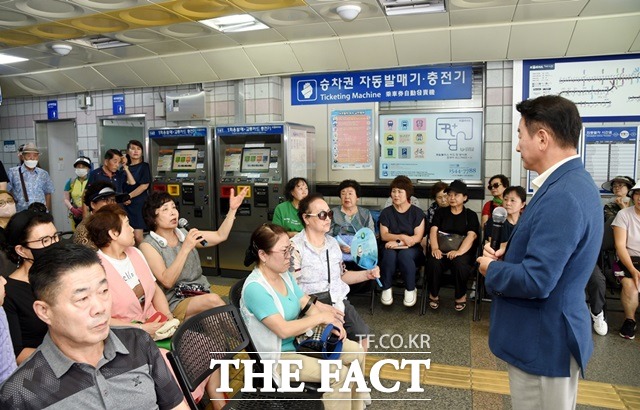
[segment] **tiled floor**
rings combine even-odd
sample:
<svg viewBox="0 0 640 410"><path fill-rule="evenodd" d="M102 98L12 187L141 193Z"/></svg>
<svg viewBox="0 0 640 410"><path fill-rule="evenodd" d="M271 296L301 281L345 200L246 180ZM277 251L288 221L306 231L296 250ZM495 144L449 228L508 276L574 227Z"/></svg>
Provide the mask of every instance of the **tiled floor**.
<svg viewBox="0 0 640 410"><path fill-rule="evenodd" d="M481 321L472 322L473 303L469 303L465 312L455 312L453 308L453 296L450 290L442 289L440 310L435 311L429 310L425 316L418 316L419 307L405 308L399 299L389 308L376 303L374 315L369 314L367 297L350 297L351 301L371 328L376 337L367 359L367 369L382 358L405 359L410 358L431 359L431 369L421 372L421 387L426 390L422 393L407 393L410 377L408 371L393 371L388 365L382 368L381 378L389 379L381 382L388 387L401 380L399 391L395 393L372 392L373 405L367 408L384 410L433 408L444 409L511 409L505 364L494 357L488 349L489 304L485 304ZM607 336L594 335L594 354L586 370L585 379L579 381L578 409L605 408L640 408L640 336L634 340L626 340L617 335L622 320L622 312L610 312L608 319L610 330ZM227 294L229 285L236 280L218 277L211 279L222 295ZM428 335L428 346L423 342L422 348L408 342L413 335ZM614 301L609 303L612 309L620 306Z"/></svg>

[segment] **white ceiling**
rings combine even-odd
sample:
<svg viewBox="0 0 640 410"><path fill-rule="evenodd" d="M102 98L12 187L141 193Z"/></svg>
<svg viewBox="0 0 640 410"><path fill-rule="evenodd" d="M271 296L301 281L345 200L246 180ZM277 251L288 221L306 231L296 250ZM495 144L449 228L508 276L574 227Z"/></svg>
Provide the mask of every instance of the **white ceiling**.
<svg viewBox="0 0 640 410"><path fill-rule="evenodd" d="M167 85L338 70L342 71L407 66L571 56L604 55L640 52L640 0L446 0L447 13L386 17L376 0L346 0L340 1L304 0L0 0L0 52L30 59L25 62L0 65L0 83L5 97L29 95L52 95L96 90ZM195 21L201 19L246 11L271 27L267 30L230 34L222 34ZM71 38L82 37L97 33L131 43L131 46L100 51L74 44L70 54L61 58L50 46ZM334 10L340 4L360 4L363 10L353 22L343 22Z"/></svg>

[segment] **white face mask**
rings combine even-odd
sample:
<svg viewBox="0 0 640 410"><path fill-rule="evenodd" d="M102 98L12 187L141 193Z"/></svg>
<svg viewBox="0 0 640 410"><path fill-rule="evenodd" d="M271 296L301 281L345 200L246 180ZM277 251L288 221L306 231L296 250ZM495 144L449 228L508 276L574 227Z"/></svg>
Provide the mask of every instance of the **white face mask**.
<svg viewBox="0 0 640 410"><path fill-rule="evenodd" d="M12 204L5 204L4 206L0 207L0 218L9 218L15 214L16 212L16 207L15 203L10 203Z"/></svg>
<svg viewBox="0 0 640 410"><path fill-rule="evenodd" d="M76 167L75 172L78 177L85 177L88 173L89 172L88 169L84 168L77 168Z"/></svg>
<svg viewBox="0 0 640 410"><path fill-rule="evenodd" d="M31 169L35 168L38 164L38 160L25 160L24 163L26 167Z"/></svg>

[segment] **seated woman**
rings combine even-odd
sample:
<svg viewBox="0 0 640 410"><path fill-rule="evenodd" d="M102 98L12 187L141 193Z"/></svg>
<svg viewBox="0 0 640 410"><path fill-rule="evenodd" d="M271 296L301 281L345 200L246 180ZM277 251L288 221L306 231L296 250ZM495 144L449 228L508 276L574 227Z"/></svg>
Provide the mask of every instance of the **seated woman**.
<svg viewBox="0 0 640 410"><path fill-rule="evenodd" d="M503 195L503 206L507 212L507 217L500 232L501 232L499 242L501 248L506 248L506 244L526 205L526 192L524 188L520 186L511 186L504 190ZM485 227L484 238L484 242L490 242L493 228L493 219L489 218Z"/></svg>
<svg viewBox="0 0 640 410"><path fill-rule="evenodd" d="M350 364L357 360L364 371L365 355L362 348L358 343L345 339L345 332L342 328L342 315L332 307L319 302L311 304L305 315L299 319L300 312L312 300L297 284L292 275L288 272L292 248L286 232L281 226L266 223L253 232L245 259L245 265L256 264L253 270L246 280L242 290L240 310L256 348L263 360L274 360L274 379L279 383L279 376L277 364L279 360L301 360L302 364L299 373L299 380L317 382L320 369L317 358L296 353L293 341L295 337L319 325L332 324L340 329L340 337L344 340L340 359L344 365L339 373L340 377L332 379L331 386L332 392L323 394L323 402L325 409L363 409L363 400L367 393L357 393L353 383L349 391L340 391Z"/></svg>
<svg viewBox="0 0 640 410"><path fill-rule="evenodd" d="M232 227L236 212L245 197L248 188L244 188L236 197L232 188L229 203L229 210L225 219L217 231L201 231L194 228L187 232L178 228L179 213L172 196L163 192L154 192L147 199L143 207L143 215L146 225L152 230L139 247L146 259L155 277L164 290L171 311L175 317L182 321L205 310L225 304L219 296L210 292L210 285L203 273L197 248L203 247L201 241L206 240L208 246L214 246L226 240Z"/></svg>
<svg viewBox="0 0 640 410"><path fill-rule="evenodd" d="M634 178L627 176L617 176L612 179L602 184L602 188L613 193L614 195L609 202L604 205L604 220L606 221L616 216L619 211L628 207L631 205L631 199L628 195L629 192L635 184Z"/></svg>
<svg viewBox="0 0 640 410"><path fill-rule="evenodd" d="M433 223L430 229L430 252L427 251L426 272L429 294L429 306L434 310L439 307L439 293L442 275L445 270L450 269L455 281L455 311L463 311L466 306L467 281L474 268L476 252L475 244L479 233L479 224L477 214L464 206L468 199L466 184L460 180L454 180L446 190L450 207L438 210L434 216ZM458 248L446 252L440 249L441 244L438 239L442 234L455 235L462 239Z"/></svg>
<svg viewBox="0 0 640 410"><path fill-rule="evenodd" d="M503 205L503 197L505 189L510 186L509 179L504 175L500 174L492 176L489 180L488 189L493 196L492 200L485 203L482 209L481 216L481 226L484 227L486 223L491 217L494 208Z"/></svg>
<svg viewBox="0 0 640 410"><path fill-rule="evenodd" d="M35 259L42 255L46 248L59 241L59 235L53 223L53 218L50 214L26 210L13 215L6 227L6 241L3 245L4 250L11 261L18 264L18 268L6 278L7 282L5 286L6 294L4 308L6 313L14 351L18 365L31 355L42 342L48 329L46 324L37 317L33 309L34 297L28 279L29 270Z"/></svg>
<svg viewBox="0 0 640 410"><path fill-rule="evenodd" d="M446 182L439 181L434 184L431 188L431 196L434 201L425 212L425 235L421 243L423 249L426 253L427 246L429 229L432 223L433 217L438 209L442 207L448 207L448 196L444 191L448 186Z"/></svg>
<svg viewBox="0 0 640 410"><path fill-rule="evenodd" d="M356 232L360 229L366 227L375 232L373 219L368 209L358 206L357 202L360 196L361 188L360 184L354 180L344 180L339 185L338 190L341 200L341 205L332 208L333 214L331 221L330 235L338 239L343 256L343 260L348 268L352 270L361 270L353 260L350 246L351 240Z"/></svg>
<svg viewBox="0 0 640 410"><path fill-rule="evenodd" d="M344 326L349 339L360 341L366 350L366 339L361 335L368 335L370 331L367 325L347 299L349 291L349 285L374 279L379 276L379 269L376 265L373 269L355 271L345 270L342 260L342 253L336 239L328 235L331 224L332 212L320 194L314 193L303 199L299 205L299 217L305 228L290 240L293 247L293 272L298 284L306 294L316 294L322 292L329 292L334 307L345 314L345 322Z"/></svg>
<svg viewBox="0 0 640 410"><path fill-rule="evenodd" d="M130 226L127 213L118 205L110 204L103 207L90 217L86 226L91 241L99 248L98 255L106 272L110 292L112 296L111 325L137 327L145 331L153 338L166 321L173 318L166 297L158 285L142 253L134 247L135 241L134 228ZM215 392L219 382L220 374L218 370L205 385L210 398L219 399L211 401L215 408L222 408L224 404L224 394ZM193 395L197 401L202 397L203 389L199 388ZM164 316L155 318L158 312ZM161 349L165 356L166 351Z"/></svg>
<svg viewBox="0 0 640 410"><path fill-rule="evenodd" d="M405 176L398 176L390 183L393 205L382 210L379 220L380 226L380 238L384 244L380 263L383 288L381 299L382 304L390 306L393 302L393 295L391 287L395 273L399 270L405 280L404 305L408 307L414 306L417 300L416 279L417 266L423 257L422 249L420 244L424 235L425 225L424 211L410 203L409 199L413 193L413 186L410 179Z"/></svg>
<svg viewBox="0 0 640 410"><path fill-rule="evenodd" d="M636 324L635 315L638 305L638 294L640 290L640 183L638 183L628 192L635 205L619 211L612 223L616 251L625 275L619 280L622 287L621 296L621 302L624 312L625 319L619 332L620 336L627 339L635 339Z"/></svg>
<svg viewBox="0 0 640 410"><path fill-rule="evenodd" d="M299 202L309 194L308 184L305 178L295 177L288 181L285 187L285 197L287 201L278 204L275 209L272 222L277 225L284 227L289 237L292 237L302 230L303 226L298 217L298 208Z"/></svg>

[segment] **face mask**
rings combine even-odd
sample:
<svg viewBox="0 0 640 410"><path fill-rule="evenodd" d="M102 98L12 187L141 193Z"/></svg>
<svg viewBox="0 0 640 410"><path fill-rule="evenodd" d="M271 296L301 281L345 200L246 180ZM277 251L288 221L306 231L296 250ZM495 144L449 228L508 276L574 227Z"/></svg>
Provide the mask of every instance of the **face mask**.
<svg viewBox="0 0 640 410"><path fill-rule="evenodd" d="M81 178L86 176L88 173L88 169L84 168L76 168L75 171L76 175Z"/></svg>
<svg viewBox="0 0 640 410"><path fill-rule="evenodd" d="M47 252L50 250L54 249L61 246L61 245L58 241L57 243L53 243L47 247L43 248L39 248L35 249L27 247L31 252L33 256L33 260L34 262L40 258Z"/></svg>
<svg viewBox="0 0 640 410"><path fill-rule="evenodd" d="M16 207L15 203L11 203L13 204L5 204L5 206L1 207L0 208L0 218L8 218L12 216L16 213Z"/></svg>
<svg viewBox="0 0 640 410"><path fill-rule="evenodd" d="M35 168L38 164L38 160L25 160L24 163L26 167L31 169Z"/></svg>

